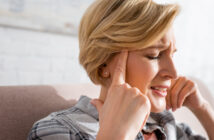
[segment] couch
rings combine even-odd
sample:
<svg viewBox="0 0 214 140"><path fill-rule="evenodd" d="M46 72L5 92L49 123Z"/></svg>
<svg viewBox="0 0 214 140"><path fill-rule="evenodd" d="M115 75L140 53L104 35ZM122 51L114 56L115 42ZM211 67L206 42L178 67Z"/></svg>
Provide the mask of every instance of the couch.
<svg viewBox="0 0 214 140"><path fill-rule="evenodd" d="M85 84L80 84L58 85L38 85L0 86L0 140L25 140L34 122L44 117L53 112L72 107L76 102L81 95L86 95L92 98L98 97L100 87L94 85L89 83ZM180 109L174 113L176 119L180 122L184 122L190 125L196 132L201 134L207 137L207 135L203 128L197 119L192 114L189 110L185 108ZM213 103L214 99L212 95L205 85L198 80L197 82L202 92L204 97L209 100L213 107L214 107Z"/></svg>

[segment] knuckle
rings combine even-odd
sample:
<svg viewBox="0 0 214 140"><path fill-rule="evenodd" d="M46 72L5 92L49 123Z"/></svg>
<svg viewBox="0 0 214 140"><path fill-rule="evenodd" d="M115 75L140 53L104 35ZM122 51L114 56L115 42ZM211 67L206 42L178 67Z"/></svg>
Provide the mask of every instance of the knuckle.
<svg viewBox="0 0 214 140"><path fill-rule="evenodd" d="M192 82L194 81L188 80L188 83L191 88L196 86L196 83Z"/></svg>
<svg viewBox="0 0 214 140"><path fill-rule="evenodd" d="M184 76L182 76L181 79L183 81L187 81L187 78Z"/></svg>
<svg viewBox="0 0 214 140"><path fill-rule="evenodd" d="M197 83L196 83L192 81L191 82L193 87L197 87Z"/></svg>
<svg viewBox="0 0 214 140"><path fill-rule="evenodd" d="M189 90L194 90L198 89L198 87L197 83L193 82L191 82L191 89Z"/></svg>
<svg viewBox="0 0 214 140"><path fill-rule="evenodd" d="M145 95L139 94L137 96L138 101L142 104L146 104L148 100L148 99Z"/></svg>
<svg viewBox="0 0 214 140"><path fill-rule="evenodd" d="M118 65L115 69L115 72L119 73L123 73L124 71L122 67L120 66L122 65Z"/></svg>
<svg viewBox="0 0 214 140"><path fill-rule="evenodd" d="M137 94L136 90L132 88L129 88L126 93L127 96L130 97L135 97Z"/></svg>
<svg viewBox="0 0 214 140"><path fill-rule="evenodd" d="M147 98L146 96L142 94L139 94L136 96L135 97L134 103L135 102L140 106L147 110L149 112L151 108L151 104L149 98L148 100L148 96Z"/></svg>
<svg viewBox="0 0 214 140"><path fill-rule="evenodd" d="M123 84L119 86L118 87L118 93L123 95L124 96L125 96L129 95L130 91L130 85L126 83ZM124 94L124 93L125 93L126 94Z"/></svg>
<svg viewBox="0 0 214 140"><path fill-rule="evenodd" d="M141 93L139 89L135 87L133 87L132 90L133 92L139 94L137 93Z"/></svg>
<svg viewBox="0 0 214 140"><path fill-rule="evenodd" d="M125 89L129 89L130 87L131 86L127 83L123 83L125 84L122 84L122 87Z"/></svg>

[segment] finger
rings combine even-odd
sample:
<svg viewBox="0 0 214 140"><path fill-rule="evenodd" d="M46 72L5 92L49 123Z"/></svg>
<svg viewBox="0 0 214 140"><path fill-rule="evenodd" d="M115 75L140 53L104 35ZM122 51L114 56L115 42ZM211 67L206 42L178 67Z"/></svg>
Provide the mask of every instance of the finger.
<svg viewBox="0 0 214 140"><path fill-rule="evenodd" d="M99 114L100 110L101 111L103 104L103 102L98 99L92 99L90 102L91 104L95 106Z"/></svg>
<svg viewBox="0 0 214 140"><path fill-rule="evenodd" d="M171 109L171 105L170 96L171 95L168 89L166 99L166 108L167 110Z"/></svg>
<svg viewBox="0 0 214 140"><path fill-rule="evenodd" d="M166 101L166 109L168 110L172 108L171 99L171 92L170 92L172 88L173 88L175 84L177 79L172 79L171 81L171 85L167 92Z"/></svg>
<svg viewBox="0 0 214 140"><path fill-rule="evenodd" d="M178 102L178 95L185 85L186 83L186 78L184 77L180 77L176 82L172 89L170 90L171 94L170 99L173 112L174 111L176 110Z"/></svg>
<svg viewBox="0 0 214 140"><path fill-rule="evenodd" d="M175 79L173 79L172 78L171 83L170 87L167 92L166 101L166 109L168 110L172 108L171 99L171 91L170 93L171 89L175 86L176 81L178 81L179 77Z"/></svg>
<svg viewBox="0 0 214 140"><path fill-rule="evenodd" d="M170 89L172 89L178 79L173 79L172 78L171 83Z"/></svg>
<svg viewBox="0 0 214 140"><path fill-rule="evenodd" d="M177 79L172 79L171 82L170 90L173 88L178 80L179 79L182 77L178 77Z"/></svg>
<svg viewBox="0 0 214 140"><path fill-rule="evenodd" d="M195 90L194 85L193 83L189 82L188 83L185 87L184 87L180 93L180 94L178 98L178 107L180 108L183 104L185 99Z"/></svg>
<svg viewBox="0 0 214 140"><path fill-rule="evenodd" d="M148 119L150 113L146 113L148 114L145 116L145 119L142 125L140 130L142 130L146 123Z"/></svg>
<svg viewBox="0 0 214 140"><path fill-rule="evenodd" d="M151 111L151 103L148 97L142 94L141 93L142 98L146 99L145 100L144 104L145 102L145 106L144 111L147 111L145 114L144 120L141 126L141 131L146 123L146 121L147 121Z"/></svg>
<svg viewBox="0 0 214 140"><path fill-rule="evenodd" d="M113 76L112 81L112 85L117 85L124 84L125 82L126 70L126 66L128 54L128 52L129 51L125 50L123 51L118 55L120 55L117 62Z"/></svg>

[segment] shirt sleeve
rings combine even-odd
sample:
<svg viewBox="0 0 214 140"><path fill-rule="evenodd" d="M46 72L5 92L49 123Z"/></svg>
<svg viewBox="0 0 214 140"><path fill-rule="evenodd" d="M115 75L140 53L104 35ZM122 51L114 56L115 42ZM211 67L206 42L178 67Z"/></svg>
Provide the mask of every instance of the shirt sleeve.
<svg viewBox="0 0 214 140"><path fill-rule="evenodd" d="M206 140L206 138L200 135L196 134L194 134L190 127L187 125L183 123L179 123L179 125L178 123L176 127L177 129L177 136L178 140Z"/></svg>
<svg viewBox="0 0 214 140"><path fill-rule="evenodd" d="M71 129L69 129L65 126L62 125L62 124L55 120L49 120L47 121L43 121L35 123L32 128L28 136L27 140L84 140L89 140L88 135L81 132L76 132Z"/></svg>

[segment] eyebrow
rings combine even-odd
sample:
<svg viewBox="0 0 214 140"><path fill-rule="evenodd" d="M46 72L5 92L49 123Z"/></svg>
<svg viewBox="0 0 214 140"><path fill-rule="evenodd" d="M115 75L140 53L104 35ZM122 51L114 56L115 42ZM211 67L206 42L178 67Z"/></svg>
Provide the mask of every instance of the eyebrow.
<svg viewBox="0 0 214 140"><path fill-rule="evenodd" d="M168 47L166 48L170 47L170 45L168 46L163 44L159 44L157 45L153 45L145 49L162 49L166 47ZM177 48L176 47L173 51L173 53L177 52Z"/></svg>

